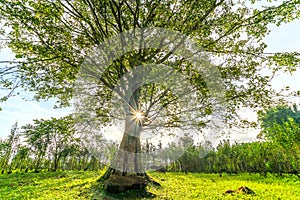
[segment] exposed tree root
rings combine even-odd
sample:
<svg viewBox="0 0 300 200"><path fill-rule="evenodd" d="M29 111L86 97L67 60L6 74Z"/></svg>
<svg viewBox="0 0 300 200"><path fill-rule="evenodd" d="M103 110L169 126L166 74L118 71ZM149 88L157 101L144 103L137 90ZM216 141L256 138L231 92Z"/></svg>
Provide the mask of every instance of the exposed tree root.
<svg viewBox="0 0 300 200"><path fill-rule="evenodd" d="M161 184L157 181L145 173L123 173L116 170L110 167L107 170L97 181L98 182L102 182L104 185L104 190L109 193L122 193L124 192L136 190L146 192L146 187L148 186L152 186L157 188L161 188Z"/></svg>

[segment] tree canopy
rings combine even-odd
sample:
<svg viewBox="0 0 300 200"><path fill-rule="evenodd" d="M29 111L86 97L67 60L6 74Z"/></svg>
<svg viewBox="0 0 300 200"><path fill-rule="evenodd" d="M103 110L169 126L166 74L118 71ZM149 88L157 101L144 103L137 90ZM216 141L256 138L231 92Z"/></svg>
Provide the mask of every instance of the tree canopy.
<svg viewBox="0 0 300 200"><path fill-rule="evenodd" d="M274 142L280 143L280 144L285 146L289 146L294 143L300 143L300 124L299 126L300 120L300 113L297 108L296 103L292 107L285 105L280 105L269 109L264 112L259 112L259 119L261 122L261 126L262 130L258 137L263 137Z"/></svg>
<svg viewBox="0 0 300 200"><path fill-rule="evenodd" d="M279 67L286 66L288 70L293 70L298 61L297 53L287 53L265 54L266 45L262 40L269 32L267 25L272 23L278 25L292 20L298 17L298 2L294 0L284 2L278 6L266 6L259 8L253 8L257 1L242 1L234 2L230 0L198 1L161 1L157 0L149 1L104 1L82 0L72 1L68 0L44 1L25 0L11 1L1 0L1 14L7 39L4 45L12 49L16 57L15 61L8 61L6 66L1 68L1 86L12 89L18 85L36 93L36 99L58 97L63 104L67 104L72 95L74 81L80 65L88 52L83 51L107 40L107 38L127 30L146 27L161 27L179 32L188 36L195 36L200 46L211 55L222 60L219 68L226 84L228 100L233 112L236 104L255 106L260 106L269 100L270 89L268 83L270 77L263 76L260 72L261 68L269 67L276 71ZM152 60L146 60L144 55L154 52L140 52L140 56L146 61L154 62ZM161 60L154 56L156 62ZM128 56L125 60L130 60ZM237 84L242 82L247 84Z"/></svg>
<svg viewBox="0 0 300 200"><path fill-rule="evenodd" d="M29 124L22 127L24 135L26 139L26 142L32 146L31 151L35 152L37 156L36 169L39 167L41 160L47 151L49 153L53 162L53 170L56 171L59 162L61 158L65 157L70 154L72 150L78 146L79 139L75 137L74 120L71 116L68 116L63 118L58 119L54 118L47 120L34 120L34 125Z"/></svg>

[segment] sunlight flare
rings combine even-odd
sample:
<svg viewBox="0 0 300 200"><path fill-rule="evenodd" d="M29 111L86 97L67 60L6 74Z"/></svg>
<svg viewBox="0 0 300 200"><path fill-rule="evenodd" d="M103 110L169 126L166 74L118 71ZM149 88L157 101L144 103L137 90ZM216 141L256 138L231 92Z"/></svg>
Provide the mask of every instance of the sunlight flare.
<svg viewBox="0 0 300 200"><path fill-rule="evenodd" d="M133 114L133 119L138 122L142 122L144 118L145 117L143 112L139 111L134 111Z"/></svg>

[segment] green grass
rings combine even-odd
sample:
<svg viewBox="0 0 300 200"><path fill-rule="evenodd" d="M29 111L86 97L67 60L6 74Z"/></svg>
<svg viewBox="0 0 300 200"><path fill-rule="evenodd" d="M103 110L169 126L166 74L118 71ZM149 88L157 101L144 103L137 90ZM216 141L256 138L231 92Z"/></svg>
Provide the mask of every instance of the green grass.
<svg viewBox="0 0 300 200"><path fill-rule="evenodd" d="M222 178L215 174L200 174L164 173L157 173L151 172L150 175L162 184L162 188L149 187L148 191L156 195L155 199L176 199L180 200L189 199L275 199L292 199L290 200L300 199L300 178L288 176L281 177L277 177L270 175L266 178L256 175L250 175L246 174L233 176L225 175ZM99 185L96 181L103 172L44 172L40 173L22 173L6 175L0 175L0 199L10 200L11 199L21 200L30 199L48 200L57 199L113 199L137 199L135 193L129 193L118 195L107 195L103 192L102 185ZM256 195L234 194L223 195L223 192L230 189L235 190L240 186L246 186L255 191ZM150 198L149 196L142 199Z"/></svg>
<svg viewBox="0 0 300 200"><path fill-rule="evenodd" d="M247 174L231 176L227 175L220 177L216 174L187 174L187 175L180 173L169 173L162 175L152 174L156 177L162 178L166 181L161 181L163 188L159 190L154 189L150 189L151 192L160 194L158 199L265 199L263 200L272 199L293 199L291 200L300 199L300 179L296 177L280 177L270 176L266 178L262 177L259 175L249 175ZM230 189L234 190L241 186L247 186L255 192L255 195L237 194L232 194L223 195L223 192Z"/></svg>

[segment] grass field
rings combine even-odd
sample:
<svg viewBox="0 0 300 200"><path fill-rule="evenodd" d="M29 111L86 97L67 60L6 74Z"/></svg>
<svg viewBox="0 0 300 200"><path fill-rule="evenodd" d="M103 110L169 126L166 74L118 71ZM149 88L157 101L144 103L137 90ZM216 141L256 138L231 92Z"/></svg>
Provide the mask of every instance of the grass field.
<svg viewBox="0 0 300 200"><path fill-rule="evenodd" d="M149 191L157 197L146 196L148 197L136 197L136 194L130 193L126 194L109 196L104 193L102 189L102 185L96 182L102 172L44 172L42 173L22 173L6 175L0 175L0 199L8 200L13 199L19 200L32 199L46 200L59 199L64 199L68 200L75 199L147 199L177 199L179 200L190 199L271 199L284 200L289 199L293 200L300 199L300 179L296 177L291 176L277 177L269 174L267 178L256 175L250 175L246 174L230 176L226 175L220 177L216 174L208 174L158 173L148 173L162 184L162 188L149 187ZM240 186L246 186L252 189L255 193L254 195L240 194L231 194L223 195L223 192L230 189L235 190Z"/></svg>

